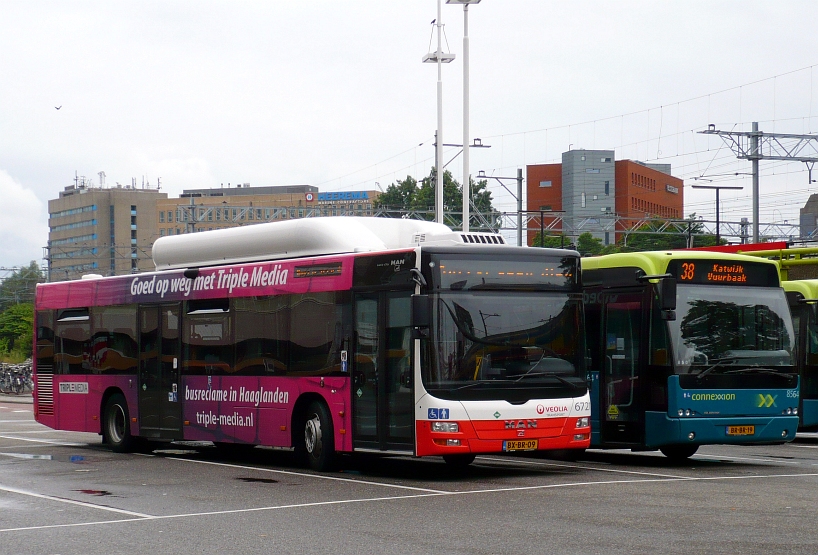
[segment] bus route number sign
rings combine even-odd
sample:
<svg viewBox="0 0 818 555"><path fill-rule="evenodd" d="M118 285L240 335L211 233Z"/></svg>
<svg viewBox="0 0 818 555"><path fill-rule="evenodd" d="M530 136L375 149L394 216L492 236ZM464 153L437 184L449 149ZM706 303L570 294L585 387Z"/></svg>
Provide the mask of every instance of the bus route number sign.
<svg viewBox="0 0 818 555"><path fill-rule="evenodd" d="M696 259L694 260L674 260L669 263L667 271L676 277L679 283L709 284L718 285L769 286L778 286L776 271L774 267L768 264L740 261L709 259Z"/></svg>

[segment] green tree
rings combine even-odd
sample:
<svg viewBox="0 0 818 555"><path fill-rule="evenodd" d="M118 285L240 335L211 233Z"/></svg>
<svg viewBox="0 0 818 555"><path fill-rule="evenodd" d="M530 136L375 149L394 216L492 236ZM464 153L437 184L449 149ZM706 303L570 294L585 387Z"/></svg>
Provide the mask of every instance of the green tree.
<svg viewBox="0 0 818 555"><path fill-rule="evenodd" d="M434 220L435 193L437 174L433 166L429 176L423 178L419 184L413 177L409 176L405 179L389 185L374 203L376 208L380 209L390 216L398 217L408 211L428 212L422 216L429 221ZM455 229L462 228L462 188L449 171L443 171L443 207L445 224ZM492 205L491 193L488 189L486 180L476 181L470 179L473 204L487 222L490 229L496 229L499 217ZM470 228L488 231L482 219L471 211Z"/></svg>
<svg viewBox="0 0 818 555"><path fill-rule="evenodd" d="M566 248L572 244L570 238L562 234L558 235L547 235L538 233L533 239L531 243L531 247L560 248Z"/></svg>
<svg viewBox="0 0 818 555"><path fill-rule="evenodd" d="M715 235L709 234L702 234L704 227L702 223L696 219L696 214L692 213L688 218L687 233L633 233L628 235L626 245L624 238L620 247L623 252L634 252L679 249L687 248L689 234L693 236L693 247L699 247L716 246L716 240ZM656 226L646 225L636 230L648 232ZM721 240L720 244L726 244L726 240Z"/></svg>
<svg viewBox="0 0 818 555"><path fill-rule="evenodd" d="M576 244L576 250L583 256L591 256L600 254L604 247L601 239L593 237L593 235L589 232L584 232L578 236Z"/></svg>
<svg viewBox="0 0 818 555"><path fill-rule="evenodd" d="M35 294L36 284L41 283L45 281L42 271L35 261L31 261L29 265L14 272L0 283L0 311L5 311L10 307L20 303L33 303Z"/></svg>
<svg viewBox="0 0 818 555"><path fill-rule="evenodd" d="M13 358L20 361L32 356L33 326L33 317L34 311L32 303L19 303L0 313L0 354Z"/></svg>

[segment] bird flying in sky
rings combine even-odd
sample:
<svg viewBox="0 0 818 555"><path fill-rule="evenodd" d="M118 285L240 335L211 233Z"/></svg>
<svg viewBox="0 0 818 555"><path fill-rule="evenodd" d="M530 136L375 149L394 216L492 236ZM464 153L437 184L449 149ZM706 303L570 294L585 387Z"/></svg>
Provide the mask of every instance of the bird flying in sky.
<svg viewBox="0 0 818 555"><path fill-rule="evenodd" d="M62 106L61 105L57 107L55 107L56 110L60 110Z"/></svg>

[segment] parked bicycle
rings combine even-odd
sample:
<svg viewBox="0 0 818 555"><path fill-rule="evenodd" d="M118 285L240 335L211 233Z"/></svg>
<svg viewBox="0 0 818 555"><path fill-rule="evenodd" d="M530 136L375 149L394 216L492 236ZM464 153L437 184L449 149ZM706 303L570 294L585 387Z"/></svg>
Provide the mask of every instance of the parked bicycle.
<svg viewBox="0 0 818 555"><path fill-rule="evenodd" d="M30 360L20 364L12 364L4 363L0 364L0 393L11 394L23 394L33 392L32 366Z"/></svg>

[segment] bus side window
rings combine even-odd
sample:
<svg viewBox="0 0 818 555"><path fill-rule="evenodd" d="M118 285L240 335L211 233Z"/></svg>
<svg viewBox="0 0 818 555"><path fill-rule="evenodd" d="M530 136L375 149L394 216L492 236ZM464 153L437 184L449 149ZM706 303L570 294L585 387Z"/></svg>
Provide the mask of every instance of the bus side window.
<svg viewBox="0 0 818 555"><path fill-rule="evenodd" d="M348 295L342 292L326 292L322 293L310 293L292 296L290 328L290 360L287 372L302 375L325 375L341 371L340 353L342 337L341 332L344 321L350 319L351 307Z"/></svg>
<svg viewBox="0 0 818 555"><path fill-rule="evenodd" d="M37 313L37 326L36 349L37 370L41 373L50 373L54 372L54 322L54 315L52 311L42 311Z"/></svg>
<svg viewBox="0 0 818 555"><path fill-rule="evenodd" d="M199 314L189 313L187 317L183 336L184 372L188 374L199 375L220 375L233 372L234 346L231 330L231 319L229 311L222 313L207 313Z"/></svg>
<svg viewBox="0 0 818 555"><path fill-rule="evenodd" d="M90 335L90 322L86 320L60 323L56 325L57 345L55 354L56 372L64 374L84 374L90 371L89 349Z"/></svg>
<svg viewBox="0 0 818 555"><path fill-rule="evenodd" d="M289 325L289 296L237 298L233 300L233 311L235 315L235 328L236 356L235 369L237 375L283 375L287 372Z"/></svg>
<svg viewBox="0 0 818 555"><path fill-rule="evenodd" d="M91 308L92 334L90 352L90 364L92 373L117 374L136 374L137 368L137 333L136 329L137 319L136 305L96 307Z"/></svg>

